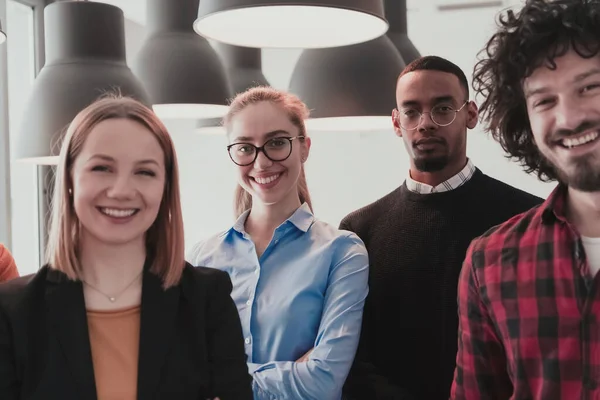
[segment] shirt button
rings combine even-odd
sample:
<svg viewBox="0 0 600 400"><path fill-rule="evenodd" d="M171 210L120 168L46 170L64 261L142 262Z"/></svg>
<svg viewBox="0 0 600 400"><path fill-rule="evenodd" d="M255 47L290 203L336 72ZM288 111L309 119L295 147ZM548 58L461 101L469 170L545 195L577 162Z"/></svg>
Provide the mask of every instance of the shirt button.
<svg viewBox="0 0 600 400"><path fill-rule="evenodd" d="M250 338L246 338L245 341L246 344L250 344L251 341Z"/></svg>
<svg viewBox="0 0 600 400"><path fill-rule="evenodd" d="M251 300L247 300L246 305L250 306L252 303L252 301Z"/></svg>
<svg viewBox="0 0 600 400"><path fill-rule="evenodd" d="M259 273L259 269L257 267L254 271L255 274L258 274Z"/></svg>

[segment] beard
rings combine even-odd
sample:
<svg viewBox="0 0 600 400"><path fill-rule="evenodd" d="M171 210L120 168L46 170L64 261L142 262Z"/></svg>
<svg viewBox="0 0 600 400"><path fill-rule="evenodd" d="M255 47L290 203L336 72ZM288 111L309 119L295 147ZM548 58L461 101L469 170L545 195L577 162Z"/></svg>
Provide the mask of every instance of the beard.
<svg viewBox="0 0 600 400"><path fill-rule="evenodd" d="M434 157L426 158L428 157L422 158L415 158L414 161L415 166L419 171L424 172L436 172L444 169L448 165L449 159L447 155Z"/></svg>
<svg viewBox="0 0 600 400"><path fill-rule="evenodd" d="M594 155L589 155L573 161L573 164L569 171L560 168L546 159L546 161L553 169L560 183L582 192L586 192L591 193L600 191L600 167Z"/></svg>
<svg viewBox="0 0 600 400"><path fill-rule="evenodd" d="M562 168L553 161L541 151L539 151L544 161L553 171L559 182L576 190L584 192L596 192L600 191L600 161L595 153L589 153L576 158L573 158L567 166ZM578 134L595 128L600 126L600 120L585 120L575 130L559 130L546 140L546 145L548 149L552 148L554 142L560 138Z"/></svg>

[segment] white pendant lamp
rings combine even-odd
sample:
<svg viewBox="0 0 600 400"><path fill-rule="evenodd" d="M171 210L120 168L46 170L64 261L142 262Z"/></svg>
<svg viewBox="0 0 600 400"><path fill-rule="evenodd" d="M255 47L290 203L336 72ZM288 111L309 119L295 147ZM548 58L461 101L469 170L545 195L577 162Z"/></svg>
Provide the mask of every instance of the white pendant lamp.
<svg viewBox="0 0 600 400"><path fill-rule="evenodd" d="M384 15L382 0L202 0L199 6L197 19L194 24L195 31L204 37L229 44L245 47L278 48L321 48L341 46L364 42L385 34L388 28Z"/></svg>

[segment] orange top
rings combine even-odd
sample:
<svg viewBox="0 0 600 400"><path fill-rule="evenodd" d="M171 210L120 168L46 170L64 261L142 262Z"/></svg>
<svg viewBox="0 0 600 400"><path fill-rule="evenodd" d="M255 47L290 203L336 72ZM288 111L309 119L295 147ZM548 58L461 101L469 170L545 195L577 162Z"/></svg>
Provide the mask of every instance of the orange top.
<svg viewBox="0 0 600 400"><path fill-rule="evenodd" d="M0 282L7 281L19 277L19 274L13 257L7 248L0 244Z"/></svg>
<svg viewBox="0 0 600 400"><path fill-rule="evenodd" d="M101 311L88 310L87 315L91 349L96 386L98 400L135 400L137 396L137 383L140 321L140 305L119 310Z"/></svg>

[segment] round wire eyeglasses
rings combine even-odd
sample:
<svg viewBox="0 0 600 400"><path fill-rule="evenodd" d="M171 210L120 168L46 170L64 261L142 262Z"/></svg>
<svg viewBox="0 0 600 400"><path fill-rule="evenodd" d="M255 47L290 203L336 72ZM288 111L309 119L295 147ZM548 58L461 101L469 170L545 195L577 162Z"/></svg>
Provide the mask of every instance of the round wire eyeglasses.
<svg viewBox="0 0 600 400"><path fill-rule="evenodd" d="M467 99L459 109L454 109L453 107L446 105L438 105L434 107L428 112L421 112L415 109L409 108L405 108L400 110L394 109L393 112L393 118L397 121L398 125L405 130L412 130L417 129L424 114L429 113L432 121L437 125L443 127L452 124L455 120L458 113L469 103Z"/></svg>

